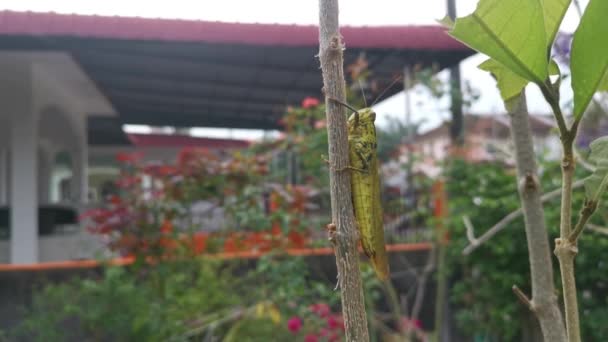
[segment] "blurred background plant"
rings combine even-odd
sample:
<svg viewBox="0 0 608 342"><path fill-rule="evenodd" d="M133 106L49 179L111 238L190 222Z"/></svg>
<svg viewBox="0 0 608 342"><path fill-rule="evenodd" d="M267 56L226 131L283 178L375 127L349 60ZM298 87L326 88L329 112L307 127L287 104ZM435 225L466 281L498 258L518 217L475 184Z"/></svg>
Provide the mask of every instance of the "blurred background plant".
<svg viewBox="0 0 608 342"><path fill-rule="evenodd" d="M456 318L459 326L467 335L488 341L520 341L533 329L525 323L531 321L528 309L522 306L514 297L511 288L515 283L526 293L530 293L530 282L528 256L522 218L513 221L502 231L469 255L463 256L462 251L469 243L462 217L467 214L476 230L474 235L479 236L508 214L519 207L514 170L497 163L471 165L461 160L456 160L446 167L447 187L450 200L449 226L451 238L449 252L451 287L450 296L456 307ZM595 232L591 232L582 236L581 242L586 252L577 259L579 296L582 318L582 333L584 341L603 341L608 334L607 326L599 323L608 320L608 283L604 280L608 267L602 256L608 245L608 236ZM543 190L547 192L558 188L561 181L560 167L557 162L545 161L540 165ZM558 236L560 210L555 199L544 204L545 216L551 239ZM605 212L592 218L593 225L608 226L608 217ZM575 207L583 205L584 190L580 188L574 191ZM580 179L590 173L579 166L576 177ZM559 276L555 284L559 288ZM555 274L559 274L556 267Z"/></svg>

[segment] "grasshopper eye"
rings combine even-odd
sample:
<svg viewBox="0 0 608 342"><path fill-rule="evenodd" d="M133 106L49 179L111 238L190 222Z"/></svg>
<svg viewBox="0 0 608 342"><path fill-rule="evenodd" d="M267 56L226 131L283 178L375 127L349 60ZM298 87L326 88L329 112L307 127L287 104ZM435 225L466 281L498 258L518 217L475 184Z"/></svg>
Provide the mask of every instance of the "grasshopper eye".
<svg viewBox="0 0 608 342"><path fill-rule="evenodd" d="M376 118L376 114L375 112L371 112L370 115L370 116L372 120L372 122L374 122Z"/></svg>

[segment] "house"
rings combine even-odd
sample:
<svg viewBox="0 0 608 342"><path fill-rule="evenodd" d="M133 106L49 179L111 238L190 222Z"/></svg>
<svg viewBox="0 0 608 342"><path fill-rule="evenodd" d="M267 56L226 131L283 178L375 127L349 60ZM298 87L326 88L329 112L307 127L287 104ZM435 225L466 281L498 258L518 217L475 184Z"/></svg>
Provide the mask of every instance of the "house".
<svg viewBox="0 0 608 342"><path fill-rule="evenodd" d="M122 129L123 124L182 127L215 127L280 129L278 121L287 106L297 104L306 96L320 96L322 84L318 61L314 56L318 53L318 27L312 26L231 23L0 11L0 134L0 216L5 217L8 236L0 240L0 262L27 264L43 261L92 257L95 248L87 246L80 240L87 238L73 218L89 205L89 159L99 146L133 145ZM404 71L404 65L425 63L448 67L471 55L472 51L447 35L444 28L437 26L393 26L389 27L345 27L340 30L348 46L344 53L345 64L352 64L363 52L367 56L381 90ZM75 228L60 235L39 235L42 222L54 223L54 218L67 211ZM70 168L72 176L68 180L53 178L53 169ZM384 95L389 96L399 91L399 87L392 87Z"/></svg>
<svg viewBox="0 0 608 342"><path fill-rule="evenodd" d="M459 155L467 161L474 163L497 161L503 162L509 165L514 165L513 144L511 140L509 117L505 114L478 115L472 114L464 115L465 135L464 145L459 151ZM411 142L402 144L398 153L397 163L388 166L387 172L394 170L397 164L405 165L411 160L414 174L421 174L433 178L438 176L441 171L441 164L450 154L452 146L450 138L449 122L445 122L438 126L414 137ZM530 115L530 122L533 133L535 149L549 159L559 158L561 145L558 134L554 131L556 127L552 116L544 115ZM394 172L390 178L405 177L403 173L395 176ZM399 182L396 180L389 180L390 184Z"/></svg>

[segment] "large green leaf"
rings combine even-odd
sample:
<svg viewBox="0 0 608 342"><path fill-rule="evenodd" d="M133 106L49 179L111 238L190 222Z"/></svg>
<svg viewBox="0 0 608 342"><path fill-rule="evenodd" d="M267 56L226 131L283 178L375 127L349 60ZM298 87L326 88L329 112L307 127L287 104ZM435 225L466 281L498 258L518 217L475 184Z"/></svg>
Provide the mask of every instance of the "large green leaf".
<svg viewBox="0 0 608 342"><path fill-rule="evenodd" d="M529 82L529 81L514 73L504 66L493 59L488 59L477 67L482 70L490 72L497 82L497 86L500 92L502 98L508 110L512 109L507 107L510 100L519 95L521 92Z"/></svg>
<svg viewBox="0 0 608 342"><path fill-rule="evenodd" d="M600 82L606 74L608 67L608 0L590 0L588 5L573 38L571 58L572 84L574 95L574 113L575 117L580 118L590 102L593 95L598 89Z"/></svg>
<svg viewBox="0 0 608 342"><path fill-rule="evenodd" d="M599 198L598 191L602 191L600 186L605 177L608 175L608 136L604 136L593 141L590 145L591 152L589 156L589 161L595 164L596 168L592 175L585 179L585 183L586 197L589 199L595 199Z"/></svg>
<svg viewBox="0 0 608 342"><path fill-rule="evenodd" d="M542 4L543 9L544 13L544 20L546 35L546 43L547 49L551 47L555 38L557 32L565 14L570 4L571 0L544 0Z"/></svg>
<svg viewBox="0 0 608 342"><path fill-rule="evenodd" d="M544 22L544 11L541 0L481 0L473 14L457 19L453 28L450 32L452 36L475 49L491 57L524 79L540 83L546 79L547 73L548 58L546 45L547 41L546 29L552 29L552 25L546 26ZM556 10L551 10L551 17L555 17ZM552 3L556 0L547 0L548 3Z"/></svg>
<svg viewBox="0 0 608 342"><path fill-rule="evenodd" d="M510 104L514 103L511 100L518 96L529 82L529 81L512 72L503 65L492 59L489 59L477 66L482 70L490 72L496 80L499 91L507 109L507 110L511 110ZM549 66L549 75L559 75L560 72L556 62L552 60Z"/></svg>
<svg viewBox="0 0 608 342"><path fill-rule="evenodd" d="M606 72L603 78L600 82L600 84L598 87L598 91L608 92L608 70L606 70Z"/></svg>

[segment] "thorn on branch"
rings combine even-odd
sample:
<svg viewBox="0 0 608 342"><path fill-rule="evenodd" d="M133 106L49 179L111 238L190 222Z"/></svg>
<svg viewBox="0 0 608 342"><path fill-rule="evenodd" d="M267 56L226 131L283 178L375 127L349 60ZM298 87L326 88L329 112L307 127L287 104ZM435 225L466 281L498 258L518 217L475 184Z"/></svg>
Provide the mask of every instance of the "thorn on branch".
<svg viewBox="0 0 608 342"><path fill-rule="evenodd" d="M530 311L535 312L536 310L533 302L519 289L517 285L513 285L512 290L517 297Z"/></svg>

